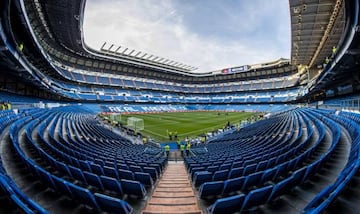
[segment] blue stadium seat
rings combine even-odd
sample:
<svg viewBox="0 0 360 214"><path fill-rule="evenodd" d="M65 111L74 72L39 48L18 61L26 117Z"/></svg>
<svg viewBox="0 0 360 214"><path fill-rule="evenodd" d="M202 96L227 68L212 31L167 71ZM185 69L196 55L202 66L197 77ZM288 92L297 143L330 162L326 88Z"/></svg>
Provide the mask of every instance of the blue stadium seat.
<svg viewBox="0 0 360 214"><path fill-rule="evenodd" d="M134 173L132 171L119 169L118 172L119 179L134 180L135 180Z"/></svg>
<svg viewBox="0 0 360 214"><path fill-rule="evenodd" d="M133 209L129 204L122 200L117 198L115 198L105 195L98 193L94 193L95 199L101 209L101 210L112 213L121 214L128 214L133 213Z"/></svg>
<svg viewBox="0 0 360 214"><path fill-rule="evenodd" d="M296 159L292 159L291 161L290 159L287 169L287 171L293 171L295 169L297 160Z"/></svg>
<svg viewBox="0 0 360 214"><path fill-rule="evenodd" d="M135 180L136 180L147 186L148 186L152 187L154 183L152 178L149 173L140 172L136 172L134 173L135 175Z"/></svg>
<svg viewBox="0 0 360 214"><path fill-rule="evenodd" d="M277 172L276 173L275 178L278 178L283 175L287 173L288 173L287 169L289 162L285 162L281 164L276 167L277 168Z"/></svg>
<svg viewBox="0 0 360 214"><path fill-rule="evenodd" d="M257 164L250 164L252 165L247 165L244 170L243 175L245 176L255 172L256 170Z"/></svg>
<svg viewBox="0 0 360 214"><path fill-rule="evenodd" d="M221 195L223 191L224 186L224 182L222 181L215 181L211 182L206 182L201 185L199 189L199 197L203 199L210 197L215 197L213 196Z"/></svg>
<svg viewBox="0 0 360 214"><path fill-rule="evenodd" d="M109 177L118 178L118 175L115 168L107 166L104 166L103 169L104 175Z"/></svg>
<svg viewBox="0 0 360 214"><path fill-rule="evenodd" d="M224 185L223 194L228 194L232 192L239 191L241 190L245 181L245 177L239 177L235 178L229 179L225 181L224 180Z"/></svg>
<svg viewBox="0 0 360 214"><path fill-rule="evenodd" d="M90 163L90 165L92 172L98 175L104 175L104 172L102 167L101 166L101 165L94 163Z"/></svg>
<svg viewBox="0 0 360 214"><path fill-rule="evenodd" d="M304 176L304 181L308 179L315 174L321 163L320 161L317 161L313 163L308 166L306 172Z"/></svg>
<svg viewBox="0 0 360 214"><path fill-rule="evenodd" d="M257 166L256 171L262 171L266 169L268 163L266 162L268 161L262 161L260 162L259 162Z"/></svg>
<svg viewBox="0 0 360 214"><path fill-rule="evenodd" d="M71 176L71 175L70 171L68 167L65 163L58 161L56 161L56 166L57 170L64 174L65 175Z"/></svg>
<svg viewBox="0 0 360 214"><path fill-rule="evenodd" d="M218 170L219 168L219 166L217 165L215 166L208 166L206 170L206 171L210 172L214 172Z"/></svg>
<svg viewBox="0 0 360 214"><path fill-rule="evenodd" d="M204 172L205 171L205 167L192 167L191 169L190 167L189 174L190 174L192 179L194 180L195 178L195 173L200 172Z"/></svg>
<svg viewBox="0 0 360 214"><path fill-rule="evenodd" d="M255 206L262 205L260 204L264 204L267 202L270 195L273 187L271 185L250 191L246 197L242 207L241 210L246 210Z"/></svg>
<svg viewBox="0 0 360 214"><path fill-rule="evenodd" d="M269 202L273 200L287 192L291 190L294 186L294 182L295 180L293 176L291 176L279 182L273 187L272 192L268 199L268 203Z"/></svg>
<svg viewBox="0 0 360 214"><path fill-rule="evenodd" d="M275 165L277 158L275 157L272 158L267 161L267 167L265 168L273 168Z"/></svg>
<svg viewBox="0 0 360 214"><path fill-rule="evenodd" d="M84 171L83 173L86 181L88 184L98 188L98 189L103 190L104 190L104 188L99 176L95 174L90 172Z"/></svg>
<svg viewBox="0 0 360 214"><path fill-rule="evenodd" d="M129 170L135 173L136 172L143 172L143 171L140 166L130 165L129 168Z"/></svg>
<svg viewBox="0 0 360 214"><path fill-rule="evenodd" d="M206 211L207 211L208 214L216 214L233 213L241 210L245 197L244 193L239 195L237 195L229 197L219 199L212 205L208 207Z"/></svg>
<svg viewBox="0 0 360 214"><path fill-rule="evenodd" d="M72 198L73 197L72 193L69 188L68 183L68 182L62 179L55 176L53 176L53 180L55 187L56 185L56 190Z"/></svg>
<svg viewBox="0 0 360 214"><path fill-rule="evenodd" d="M117 165L117 169L129 170L129 166L125 164L118 163Z"/></svg>
<svg viewBox="0 0 360 214"><path fill-rule="evenodd" d="M230 170L232 165L231 163L226 163L228 164L222 164L219 169L220 170Z"/></svg>
<svg viewBox="0 0 360 214"><path fill-rule="evenodd" d="M78 168L72 166L68 166L68 167L73 178L85 184L87 184L84 176L82 171Z"/></svg>
<svg viewBox="0 0 360 214"><path fill-rule="evenodd" d="M88 162L83 160L79 160L80 168L82 171L86 171L91 172L91 170L90 166Z"/></svg>
<svg viewBox="0 0 360 214"><path fill-rule="evenodd" d="M56 186L55 186L54 182L50 173L44 170L40 167L36 165L34 167L36 173L39 178L44 184L48 186L54 190L56 190Z"/></svg>
<svg viewBox="0 0 360 214"><path fill-rule="evenodd" d="M118 194L123 195L124 193L121 184L117 179L105 176L100 176L100 179L102 184L105 190L112 191Z"/></svg>
<svg viewBox="0 0 360 214"><path fill-rule="evenodd" d="M121 185L125 194L130 195L136 196L140 198L144 198L146 195L146 190L145 188L140 182L131 180L121 179Z"/></svg>
<svg viewBox="0 0 360 214"><path fill-rule="evenodd" d="M214 174L212 180L215 181L223 181L227 179L228 177L229 170L225 169L227 170L222 170L214 172Z"/></svg>
<svg viewBox="0 0 360 214"><path fill-rule="evenodd" d="M73 198L86 205L94 208L98 210L100 209L95 199L93 194L88 190L78 186L71 183L68 183L68 186L71 192L74 197Z"/></svg>
<svg viewBox="0 0 360 214"><path fill-rule="evenodd" d="M305 172L306 174L307 167L303 167L299 169L294 172L293 171L292 177L294 177L294 185L298 185L304 182Z"/></svg>
<svg viewBox="0 0 360 214"><path fill-rule="evenodd" d="M232 168L232 169L236 168L244 166L243 165L243 161L242 160L238 160L234 162L233 161Z"/></svg>
<svg viewBox="0 0 360 214"><path fill-rule="evenodd" d="M36 212L32 212L34 211L22 201L16 194L12 194L10 197L15 204L16 202L16 204L24 213L31 214Z"/></svg>
<svg viewBox="0 0 360 214"><path fill-rule="evenodd" d="M154 182L155 181L158 179L158 175L156 169L152 167L143 167L143 172L145 173L149 173L151 176Z"/></svg>
<svg viewBox="0 0 360 214"><path fill-rule="evenodd" d="M237 167L239 168L234 168L230 170L228 178L232 178L241 177L243 174L244 168L242 167Z"/></svg>
<svg viewBox="0 0 360 214"><path fill-rule="evenodd" d="M264 171L263 172L263 173L260 183L265 183L265 182L273 180L275 175L277 171L277 168L270 168L272 169L268 169Z"/></svg>
<svg viewBox="0 0 360 214"><path fill-rule="evenodd" d="M263 171L258 172L254 173L253 173L247 176L246 177L245 181L243 185L242 190L247 190L254 186L256 186L260 184L261 178L263 174Z"/></svg>
<svg viewBox="0 0 360 214"><path fill-rule="evenodd" d="M212 180L212 173L205 171L201 171L199 172L195 172L194 176L194 180L193 182L195 186L198 186L202 184L203 183L208 182Z"/></svg>

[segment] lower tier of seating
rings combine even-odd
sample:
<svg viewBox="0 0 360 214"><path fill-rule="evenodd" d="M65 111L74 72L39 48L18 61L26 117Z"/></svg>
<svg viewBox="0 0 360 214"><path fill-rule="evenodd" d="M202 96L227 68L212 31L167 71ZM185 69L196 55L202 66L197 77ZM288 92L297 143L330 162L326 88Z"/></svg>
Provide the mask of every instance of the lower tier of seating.
<svg viewBox="0 0 360 214"><path fill-rule="evenodd" d="M192 146L191 156L184 157L184 166L187 174L182 175L192 182L186 181L187 188L192 193L191 198L196 200L191 202L187 199L167 199L177 193L179 183L169 181L164 174L168 162L161 149L153 145L136 145L111 131L87 111L78 106L74 107L69 106L50 109L28 109L17 113L10 111L0 112L0 159L0 213L150 213L159 212L153 205L163 206L167 202L177 205L184 203L198 204L200 208L195 212L218 213L302 213L333 213L337 212L356 213L360 208L359 186L360 144L360 118L359 114L306 108L291 109L273 114L268 118L257 122L232 133L227 134L201 145ZM188 213L188 210L178 209L172 213ZM173 176L180 172L172 170ZM163 178L166 184L159 182Z"/></svg>

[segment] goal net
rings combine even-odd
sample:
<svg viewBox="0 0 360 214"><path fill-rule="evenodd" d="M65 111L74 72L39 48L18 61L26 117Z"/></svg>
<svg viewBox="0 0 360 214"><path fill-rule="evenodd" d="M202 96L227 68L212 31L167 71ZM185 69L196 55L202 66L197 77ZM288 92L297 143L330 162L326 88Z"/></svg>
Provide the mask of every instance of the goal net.
<svg viewBox="0 0 360 214"><path fill-rule="evenodd" d="M139 131L144 130L144 123L143 119L134 117L129 117L127 120L127 126L131 128L136 131Z"/></svg>
<svg viewBox="0 0 360 214"><path fill-rule="evenodd" d="M110 114L109 117L110 120L112 121L121 122L121 114Z"/></svg>

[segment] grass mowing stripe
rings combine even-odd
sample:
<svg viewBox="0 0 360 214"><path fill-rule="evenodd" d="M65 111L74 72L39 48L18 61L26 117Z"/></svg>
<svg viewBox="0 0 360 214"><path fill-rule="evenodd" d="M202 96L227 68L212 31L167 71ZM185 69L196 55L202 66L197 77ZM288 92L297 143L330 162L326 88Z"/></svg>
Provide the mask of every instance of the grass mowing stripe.
<svg viewBox="0 0 360 214"><path fill-rule="evenodd" d="M229 112L227 113L221 112L219 116L217 112L181 112L177 113L169 113L147 114L122 115L122 120L125 125L128 117L135 117L143 119L145 128L142 133L150 136L156 140L161 141L167 141L167 130L173 132L177 131L180 138L183 139L187 136L192 137L196 136L205 132L211 131L215 130L219 128L223 128L228 121L231 123L237 123L253 115L255 113L233 112Z"/></svg>

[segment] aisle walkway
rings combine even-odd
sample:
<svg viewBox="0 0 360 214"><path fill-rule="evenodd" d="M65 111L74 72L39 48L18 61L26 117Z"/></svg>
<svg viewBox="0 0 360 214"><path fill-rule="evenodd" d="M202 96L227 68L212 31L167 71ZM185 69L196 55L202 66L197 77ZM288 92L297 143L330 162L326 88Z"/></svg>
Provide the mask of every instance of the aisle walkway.
<svg viewBox="0 0 360 214"><path fill-rule="evenodd" d="M153 193L152 197L143 211L144 214L166 213L169 214L200 214L203 212L199 209L196 197L189 180L184 164L180 162L176 163L170 161L166 170Z"/></svg>

